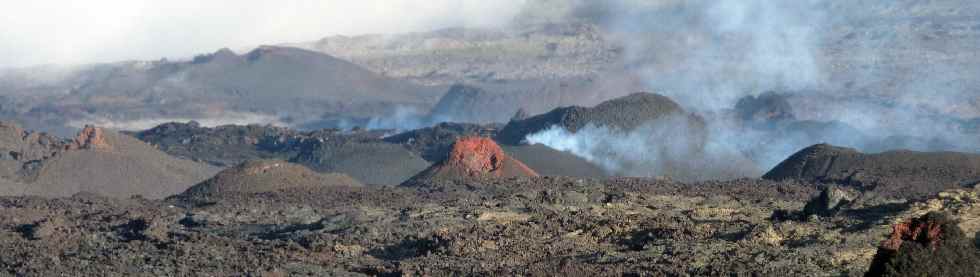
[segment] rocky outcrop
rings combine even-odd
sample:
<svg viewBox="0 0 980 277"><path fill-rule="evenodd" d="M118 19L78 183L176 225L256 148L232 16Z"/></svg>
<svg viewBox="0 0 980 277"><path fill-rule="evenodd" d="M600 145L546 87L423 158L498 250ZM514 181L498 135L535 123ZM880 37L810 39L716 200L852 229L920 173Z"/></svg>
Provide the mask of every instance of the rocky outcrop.
<svg viewBox="0 0 980 277"><path fill-rule="evenodd" d="M946 215L939 213L929 213L924 216L894 225L892 234L880 245L868 272L865 276L976 276L980 269L980 252L956 225L955 221L949 219Z"/></svg>
<svg viewBox="0 0 980 277"><path fill-rule="evenodd" d="M32 132L24 130L20 125L10 122L0 122L0 161L7 160L26 162L45 159L52 156L57 152L65 149L66 142L62 139L44 133Z"/></svg>
<svg viewBox="0 0 980 277"><path fill-rule="evenodd" d="M466 137L456 141L448 155L445 159L412 178L405 184L434 179L443 179L458 180L488 178L535 177L540 175L521 162L508 156L493 140L485 137Z"/></svg>
<svg viewBox="0 0 980 277"><path fill-rule="evenodd" d="M816 197L810 200L805 206L803 212L804 217L807 217L811 215L826 216L831 216L835 215L854 200L854 196L847 192L839 188L832 186L828 186Z"/></svg>
<svg viewBox="0 0 980 277"><path fill-rule="evenodd" d="M893 232L889 238L881 244L881 248L892 251L898 251L904 242L919 243L927 246L932 249L936 249L941 241L941 234L943 234L942 226L943 222L938 219L934 213L926 217L910 220L912 221L896 224L893 228Z"/></svg>
<svg viewBox="0 0 980 277"><path fill-rule="evenodd" d="M940 192L935 196L923 201L912 203L910 208L897 218L916 218L932 212L941 212L947 214L958 222L958 227L963 230L966 235L973 235L980 232L980 187L972 189L957 189Z"/></svg>
<svg viewBox="0 0 980 277"><path fill-rule="evenodd" d="M91 125L87 125L80 131L72 142L65 148L68 150L78 150L82 149L89 150L96 150L107 151L112 150L112 147L107 140L103 129Z"/></svg>

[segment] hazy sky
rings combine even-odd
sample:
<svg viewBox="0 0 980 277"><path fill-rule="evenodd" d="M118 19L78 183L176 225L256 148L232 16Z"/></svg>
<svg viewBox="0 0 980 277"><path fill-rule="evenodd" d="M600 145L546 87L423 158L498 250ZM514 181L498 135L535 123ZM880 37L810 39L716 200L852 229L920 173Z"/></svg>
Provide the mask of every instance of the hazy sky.
<svg viewBox="0 0 980 277"><path fill-rule="evenodd" d="M224 47L239 48L264 44L313 40L329 35L340 34L389 33L426 30L454 26L486 27L504 25L518 13L526 0L298 0L276 1L244 0L85 0L0 0L0 67L23 66L41 64L73 64L137 59L182 58Z"/></svg>

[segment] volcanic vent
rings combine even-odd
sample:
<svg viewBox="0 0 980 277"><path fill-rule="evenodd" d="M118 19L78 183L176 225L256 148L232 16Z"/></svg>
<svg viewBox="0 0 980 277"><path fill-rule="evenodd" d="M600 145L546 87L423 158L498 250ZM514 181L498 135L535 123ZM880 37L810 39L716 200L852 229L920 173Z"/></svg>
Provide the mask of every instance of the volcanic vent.
<svg viewBox="0 0 980 277"><path fill-rule="evenodd" d="M490 178L526 177L536 177L540 175L521 162L508 156L492 139L481 137L464 137L454 143L447 157L442 161L430 167L409 180L406 185L426 180L456 180Z"/></svg>

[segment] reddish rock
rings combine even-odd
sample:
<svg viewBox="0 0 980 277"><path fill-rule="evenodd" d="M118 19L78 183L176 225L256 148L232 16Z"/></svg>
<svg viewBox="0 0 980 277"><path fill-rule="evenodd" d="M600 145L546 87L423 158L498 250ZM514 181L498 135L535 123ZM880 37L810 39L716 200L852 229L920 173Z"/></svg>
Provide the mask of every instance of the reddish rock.
<svg viewBox="0 0 980 277"><path fill-rule="evenodd" d="M883 249L894 251L899 251L903 243L907 241L919 243L923 245L927 245L934 250L942 239L942 230L940 222L927 220L926 218L919 218L909 221L897 224L893 226L893 234L879 246Z"/></svg>
<svg viewBox="0 0 980 277"><path fill-rule="evenodd" d="M482 178L533 177L540 175L521 162L507 155L496 142L489 138L483 137L465 137L457 140L453 145L446 159L436 164L414 177L409 181L418 181L426 179L459 179Z"/></svg>
<svg viewBox="0 0 980 277"><path fill-rule="evenodd" d="M880 245L869 269L865 276L975 276L980 270L980 252L975 247L972 240L967 237L954 220L943 214L937 213L930 213L921 217L897 224L893 226L893 233Z"/></svg>
<svg viewBox="0 0 980 277"><path fill-rule="evenodd" d="M463 138L455 142L446 162L447 166L459 168L469 176L474 177L486 174L498 175L502 173L500 170L503 166L505 155L500 147L496 143L486 138L472 137Z"/></svg>
<svg viewBox="0 0 980 277"><path fill-rule="evenodd" d="M80 131L72 143L67 146L68 150L88 149L95 150L112 150L111 145L106 141L105 132L102 128L98 128L90 125L88 125L81 131Z"/></svg>

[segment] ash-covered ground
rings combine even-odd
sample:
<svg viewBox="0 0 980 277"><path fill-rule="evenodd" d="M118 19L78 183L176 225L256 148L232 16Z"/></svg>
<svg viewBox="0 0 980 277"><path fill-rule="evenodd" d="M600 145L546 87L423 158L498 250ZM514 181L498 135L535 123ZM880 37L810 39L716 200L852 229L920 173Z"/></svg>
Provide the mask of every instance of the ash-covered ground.
<svg viewBox="0 0 980 277"><path fill-rule="evenodd" d="M809 183L744 180L687 184L651 179L594 179L539 177L464 183L433 183L412 188L331 186L233 194L201 200L190 195L163 200L115 199L83 194L57 200L28 197L0 197L0 237L2 269L8 274L43 276L70 272L80 275L299 275L332 276L570 275L577 276L668 275L861 276L868 269L879 243L890 235L892 223L925 209L955 212L968 231L977 232L980 199L974 189L921 204L861 197L833 215L780 218L777 214L801 212L809 199L820 192L819 186Z"/></svg>
<svg viewBox="0 0 980 277"><path fill-rule="evenodd" d="M416 33L342 36L235 51L225 48L195 57L93 64L0 69L0 276L104 276L109 275L236 276L980 276L980 157L979 6L967 0L881 0L776 2L756 0L547 0L530 0L507 25L489 28L462 26Z"/></svg>
<svg viewBox="0 0 980 277"><path fill-rule="evenodd" d="M947 276L978 276L974 267L980 260L980 194L975 184L953 181L974 178L974 172L941 163L902 175L891 175L915 155L897 158L817 145L792 156L763 179L744 178L727 181L678 182L665 178L599 178L544 176L510 155L488 137L456 137L441 160L399 185L366 185L345 174L319 172L282 160L248 161L164 199L109 197L87 191L60 198L29 196L0 196L0 270L14 276L87 275L419 276L501 275L648 276L760 275L765 276L843 276L923 274ZM836 170L858 170L869 178L834 182ZM881 165L896 164L897 168L860 166L865 159L886 159ZM838 162L823 163L829 154Z"/></svg>

